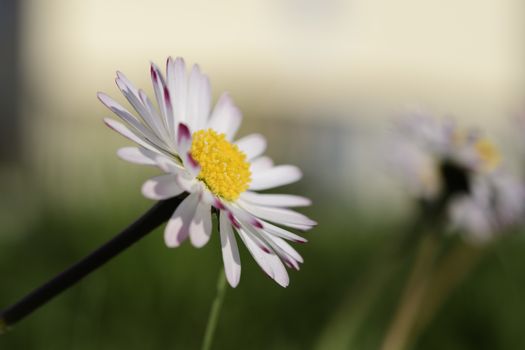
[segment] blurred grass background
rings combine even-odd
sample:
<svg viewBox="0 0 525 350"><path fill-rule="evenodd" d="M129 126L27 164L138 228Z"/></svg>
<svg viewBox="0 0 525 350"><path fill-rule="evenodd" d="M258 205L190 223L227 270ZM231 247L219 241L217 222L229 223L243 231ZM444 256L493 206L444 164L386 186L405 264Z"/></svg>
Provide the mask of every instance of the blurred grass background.
<svg viewBox="0 0 525 350"><path fill-rule="evenodd" d="M521 171L524 152L513 116L523 111L525 98L525 57L524 4L518 0L481 3L477 1L385 1L300 0L243 2L167 1L3 1L0 5L0 45L4 48L0 63L0 308L7 305L113 236L153 204L140 195L141 182L157 172L118 160L114 151L128 142L103 126L101 119L110 114L94 97L100 89L122 101L112 79L117 68L151 95L148 68L149 59L162 66L167 55L184 56L188 63L197 62L210 75L214 96L228 89L245 115L240 135L258 131L269 138L268 154L281 163L295 163L305 171L304 181L282 190L312 197L315 206L303 210L321 224L306 235L310 242L297 248L307 261L300 272L291 272L291 286L283 290L265 276L241 247L243 269L240 287L228 292L216 337L216 349L377 349L395 308L412 257L410 252L387 255L411 221L412 208L386 167L388 152L383 143L391 118L416 104L439 114L451 114L484 127L510 155L511 167ZM221 262L217 235L200 251L187 245L173 251L163 245L162 230L158 230L0 338L0 349L193 349L200 345ZM517 233L494 245L420 338L416 349L518 349L525 343L522 327L525 310L525 238Z"/></svg>

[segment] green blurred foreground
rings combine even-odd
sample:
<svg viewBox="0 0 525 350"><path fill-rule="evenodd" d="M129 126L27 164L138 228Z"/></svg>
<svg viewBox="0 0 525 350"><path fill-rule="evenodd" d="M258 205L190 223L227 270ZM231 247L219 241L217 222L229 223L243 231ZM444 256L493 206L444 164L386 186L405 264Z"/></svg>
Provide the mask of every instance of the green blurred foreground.
<svg viewBox="0 0 525 350"><path fill-rule="evenodd" d="M314 199L315 206L305 211L319 222L321 226L306 234L310 243L298 247L306 262L301 272L291 272L291 287L282 289L266 277L242 248L243 273L238 289L228 289L215 340L215 349L378 349L394 310L413 257L410 246L401 253L393 248L408 223L390 220L381 213L368 213L364 218L349 207L302 188ZM210 244L199 250L187 244L176 250L165 248L161 228L101 269L23 321L13 330L0 338L0 349L192 349L200 346L210 305L214 297L217 273L222 266L218 237L215 233ZM111 192L96 205L67 206L46 198L33 197L33 217L27 225L13 226L11 232L0 231L0 275L3 281L0 290L0 302L4 307L100 245L151 205L136 191L119 191L120 197ZM525 257L522 253L525 243L523 236L513 235L496 244L487 251L474 271L452 296L417 342L417 349L518 349L525 341L521 322L525 313Z"/></svg>

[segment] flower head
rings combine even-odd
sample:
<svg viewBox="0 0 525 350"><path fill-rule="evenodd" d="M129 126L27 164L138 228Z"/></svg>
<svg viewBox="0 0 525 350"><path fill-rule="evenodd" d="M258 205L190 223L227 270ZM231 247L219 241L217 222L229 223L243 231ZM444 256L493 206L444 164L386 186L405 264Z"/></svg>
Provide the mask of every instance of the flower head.
<svg viewBox="0 0 525 350"><path fill-rule="evenodd" d="M523 183L506 171L502 164L501 156L496 146L477 130L460 128L450 121L443 121L427 115L417 114L405 119L399 123L395 134L397 151L394 160L413 195L426 203L440 203L446 206L442 209L448 214L450 228L465 233L467 239L478 242L487 240L511 225L516 224L525 210L525 188Z"/></svg>
<svg viewBox="0 0 525 350"><path fill-rule="evenodd" d="M255 191L270 189L298 181L303 176L297 167L289 165L274 165L271 159L263 155L266 148L266 139L258 134L248 135L234 142L234 137L242 119L241 113L228 94L224 93L212 110L211 105L211 90L207 75L203 75L196 64L188 75L183 59L168 58L165 78L155 65L151 64L151 74L158 110L142 90L136 89L122 73L117 72L116 84L134 109L138 118L104 93L98 93L99 99L125 123L105 118L106 125L136 143L138 147L126 147L119 150L118 155L125 160L135 163L156 166L166 173L148 180L142 186L142 192L146 197L157 200L167 199L185 192L190 194L174 212L165 228L164 237L168 247L177 247L188 238L195 247L202 247L208 242L212 229L212 208L219 213L219 227L223 260L227 279L233 288L239 283L241 267L235 231L262 269L281 286L289 285L289 277L284 265L298 270L303 259L287 241L306 242L304 238L285 229L281 226L307 231L317 223L290 208L310 205L310 200L299 196L279 194L260 194Z"/></svg>

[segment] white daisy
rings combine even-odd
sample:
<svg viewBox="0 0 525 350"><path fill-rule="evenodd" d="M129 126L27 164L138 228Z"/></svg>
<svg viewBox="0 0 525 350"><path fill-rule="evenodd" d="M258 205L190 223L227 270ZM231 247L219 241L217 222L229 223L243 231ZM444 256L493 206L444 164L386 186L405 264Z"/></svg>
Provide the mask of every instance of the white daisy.
<svg viewBox="0 0 525 350"><path fill-rule="evenodd" d="M122 119L123 123L110 119L104 119L108 126L136 143L139 147L126 147L118 150L118 155L123 159L134 163L157 166L167 174L150 179L143 184L142 193L149 198L162 201L188 191L189 196L181 203L167 223L164 234L165 241L168 247L177 247L188 238L195 247L202 247L208 242L212 229L211 211L214 207L219 213L221 248L227 280L232 287L236 287L240 279L241 265L234 231L239 236L262 269L281 286L287 286L290 280L283 264L298 270L303 258L285 241L306 242L304 238L279 226L303 230L311 229L316 223L302 214L287 208L311 205L310 199L298 196L279 194L261 194L254 191L270 189L298 181L302 176L301 171L293 165L274 165L271 159L262 155L266 148L266 142L263 136L254 133L233 142L235 134L241 123L242 115L227 93L222 94L212 111L210 83L207 76L202 73L196 64L188 74L183 58L167 59L166 80L156 65L151 64L151 76L159 112L142 90L137 90L122 73L117 72L116 84L138 114L138 118L104 93L99 93L98 97L105 105Z"/></svg>
<svg viewBox="0 0 525 350"><path fill-rule="evenodd" d="M463 130L450 121L441 121L428 115L418 114L405 119L398 125L395 141L397 152L394 153L394 161L403 178L407 183L407 187L415 197L428 203L436 203L444 198L451 230L465 233L465 238L471 241L484 242L491 238L497 233L518 222L525 212L525 189L523 183L511 175L503 168L498 150L490 141L475 130Z"/></svg>

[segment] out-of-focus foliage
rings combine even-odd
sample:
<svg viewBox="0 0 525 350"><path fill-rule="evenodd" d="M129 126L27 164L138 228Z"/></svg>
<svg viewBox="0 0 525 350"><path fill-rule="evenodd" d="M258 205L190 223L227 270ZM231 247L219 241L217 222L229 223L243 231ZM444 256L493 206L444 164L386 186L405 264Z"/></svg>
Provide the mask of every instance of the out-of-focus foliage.
<svg viewBox="0 0 525 350"><path fill-rule="evenodd" d="M399 235L408 227L408 222L395 220L386 213L371 213L358 217L353 207L315 193L315 183L304 183L300 189L314 198L316 206L307 211L321 223L319 228L307 234L310 243L299 247L306 260L303 270L293 274L289 289L282 289L258 272L257 268L243 249L243 279L238 289L229 289L218 329L216 348L285 349L318 349L377 348L393 312L412 257L409 249L397 251ZM157 230L138 244L18 325L13 331L0 338L0 347L8 349L98 349L197 348L201 341L210 304L215 292L215 280L221 265L218 237L215 233L210 244L199 251L187 245L173 251L164 247L161 230ZM133 188L125 189L115 184L114 189L98 199L99 208L78 203L67 208L34 193L25 198L39 203L30 225L19 229L0 241L0 273L3 281L0 293L2 305L11 302L108 239L148 207L149 203ZM500 242L487 252L481 263L460 287L418 343L418 348L433 349L453 348L512 349L525 341L520 322L525 306L522 295L525 290L525 279L521 273L525 265L522 251L525 247L525 238L516 234ZM23 220L22 210L18 219Z"/></svg>

